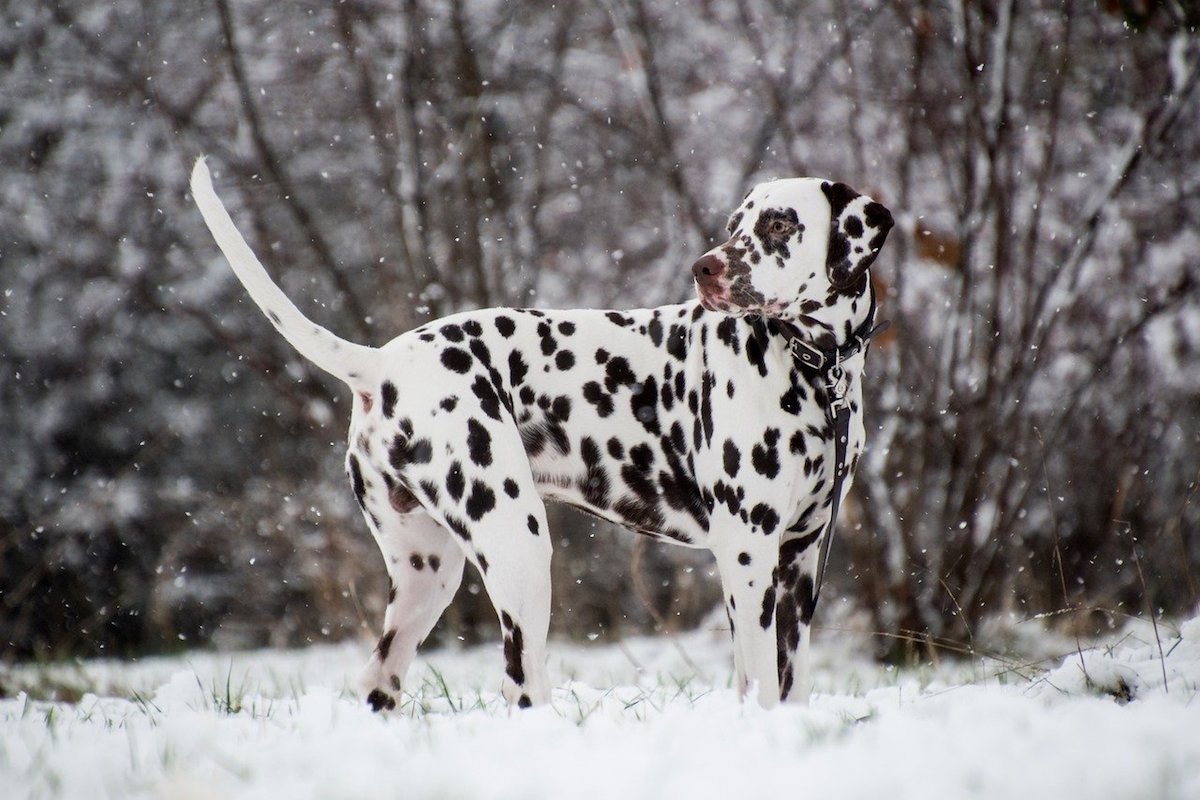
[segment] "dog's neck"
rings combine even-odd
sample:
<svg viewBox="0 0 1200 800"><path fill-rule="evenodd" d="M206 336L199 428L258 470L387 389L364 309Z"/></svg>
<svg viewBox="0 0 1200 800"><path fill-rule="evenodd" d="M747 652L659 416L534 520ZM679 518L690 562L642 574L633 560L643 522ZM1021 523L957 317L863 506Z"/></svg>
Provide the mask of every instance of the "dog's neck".
<svg viewBox="0 0 1200 800"><path fill-rule="evenodd" d="M828 303L807 314L802 311L812 302L798 301L781 314L770 318L771 327L785 339L788 346L800 346L817 351L835 360L839 352L862 350L866 340L876 333L877 304L874 289L869 279L865 275L862 289L857 292L838 292L830 296Z"/></svg>

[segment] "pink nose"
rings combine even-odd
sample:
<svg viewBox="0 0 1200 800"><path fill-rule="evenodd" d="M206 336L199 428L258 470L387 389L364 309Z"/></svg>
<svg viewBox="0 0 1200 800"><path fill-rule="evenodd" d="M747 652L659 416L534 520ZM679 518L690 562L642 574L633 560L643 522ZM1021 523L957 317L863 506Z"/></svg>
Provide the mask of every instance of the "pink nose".
<svg viewBox="0 0 1200 800"><path fill-rule="evenodd" d="M702 257L693 265L692 270L696 282L701 285L710 285L725 272L726 266L720 259L713 255L709 254Z"/></svg>

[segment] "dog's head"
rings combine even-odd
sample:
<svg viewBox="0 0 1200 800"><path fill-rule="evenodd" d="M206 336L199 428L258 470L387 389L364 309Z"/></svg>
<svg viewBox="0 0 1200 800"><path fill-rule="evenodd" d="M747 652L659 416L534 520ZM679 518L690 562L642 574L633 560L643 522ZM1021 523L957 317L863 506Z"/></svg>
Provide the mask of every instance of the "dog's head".
<svg viewBox="0 0 1200 800"><path fill-rule="evenodd" d="M844 184L811 178L776 180L755 186L727 223L730 238L701 257L692 268L700 301L705 308L735 315L753 314L785 320L804 327L828 328L835 321L824 316L844 316L845 312L834 309L843 300L855 300L870 290L867 273L894 222L887 208Z"/></svg>

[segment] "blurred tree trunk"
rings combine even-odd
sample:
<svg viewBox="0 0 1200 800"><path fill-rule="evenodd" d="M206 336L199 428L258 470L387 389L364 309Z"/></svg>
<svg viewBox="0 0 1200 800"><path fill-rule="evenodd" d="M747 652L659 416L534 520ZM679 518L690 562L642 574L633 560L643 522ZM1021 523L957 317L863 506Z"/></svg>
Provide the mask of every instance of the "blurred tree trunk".
<svg viewBox="0 0 1200 800"><path fill-rule="evenodd" d="M1071 448L1077 415L1093 413L1098 380L1128 380L1114 368L1146 328L1194 296L1194 273L1186 269L1162 280L1138 281L1141 301L1109 305L1113 287L1096 278L1093 253L1146 162L1165 152L1194 121L1200 47L1180 19L1158 21L1167 29L1144 32L1107 44L1141 65L1140 82L1155 87L1136 99L1118 125L1124 141L1080 152L1078 138L1094 114L1092 55L1104 17L1085 4L1026 4L1008 0L944 4L915 1L901 4L911 26L904 158L899 164L900 209L918 208L932 188L953 204L935 220L908 217L916 251L945 271L942 312L933 326L921 320L930 298L898 274L887 313L900 317L901 333L893 347L874 357L887 359L885 397L901 400L894 410L876 403L872 413L884 420L859 478L860 496L868 537L855 545L877 629L933 645L967 643L983 618L1035 596L1037 607L1075 605L1080 597L1074 578L1044 561L1047 541L1057 550L1077 529L1061 499L1069 475L1093 481ZM1123 460L1133 455L1106 434L1092 435L1092 446ZM1117 430L1140 413L1135 403L1106 421ZM1104 486L1077 486L1069 491L1104 493ZM943 98L957 93L963 102L948 108Z"/></svg>

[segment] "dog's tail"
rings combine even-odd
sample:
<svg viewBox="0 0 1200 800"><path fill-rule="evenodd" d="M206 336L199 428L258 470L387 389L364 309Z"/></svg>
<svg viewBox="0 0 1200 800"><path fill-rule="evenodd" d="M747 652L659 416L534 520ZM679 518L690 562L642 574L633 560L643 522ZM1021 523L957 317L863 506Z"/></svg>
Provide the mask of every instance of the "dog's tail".
<svg viewBox="0 0 1200 800"><path fill-rule="evenodd" d="M346 341L308 319L285 295L273 281L235 226L231 218L215 192L205 160L201 156L193 168L190 184L195 201L208 227L235 273L251 297L286 340L311 362L346 383L354 390L369 391L375 382L374 369L378 351L374 348Z"/></svg>

